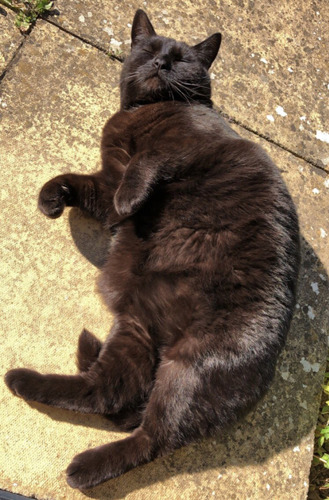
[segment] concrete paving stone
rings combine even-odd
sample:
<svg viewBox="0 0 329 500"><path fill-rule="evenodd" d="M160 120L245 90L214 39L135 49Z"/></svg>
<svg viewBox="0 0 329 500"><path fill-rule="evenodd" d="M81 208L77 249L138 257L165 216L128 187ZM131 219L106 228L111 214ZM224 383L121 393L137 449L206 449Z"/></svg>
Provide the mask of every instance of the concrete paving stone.
<svg viewBox="0 0 329 500"><path fill-rule="evenodd" d="M61 14L53 19L56 23L106 49L112 49L126 55L130 45L130 29L135 10L140 7L146 10L159 34L171 36L191 44L198 42L216 31L222 32L223 38L220 54L211 71L214 86L213 99L217 106L240 123L268 137L292 151L324 168L329 168L329 110L328 106L329 88L329 10L326 3L307 0L300 2L277 2L241 0L227 0L223 2L212 0L201 0L197 3L190 0L163 2L152 0L141 2L134 0L126 1L123 5L118 1L92 0L56 0L56 6Z"/></svg>
<svg viewBox="0 0 329 500"><path fill-rule="evenodd" d="M119 106L118 82L121 65L101 52L45 22L39 21L0 85L1 97L6 106L0 109L1 143L1 211L3 218L0 230L2 253L0 284L2 315L1 357L0 398L0 488L40 499L84 499L85 495L66 486L64 471L74 455L84 450L123 437L110 422L100 417L84 415L35 404L29 405L10 394L3 382L3 374L10 368L24 366L46 372L75 373L75 353L78 334L84 326L104 340L112 320L97 292L95 283L108 240L97 224L73 209L54 221L45 218L36 208L37 194L43 183L53 176L66 171L93 172L99 165L99 143L102 125ZM303 236L303 258L298 301L287 346L280 358L274 382L268 394L243 422L215 438L202 441L130 472L88 492L87 497L101 499L190 499L297 500L306 498L313 445L313 432L316 421L328 340L328 246L329 222L326 212L329 179L323 171L236 126L242 136L259 141L276 161L298 206Z"/></svg>
<svg viewBox="0 0 329 500"><path fill-rule="evenodd" d="M12 58L19 45L23 41L24 37L19 30L15 25L15 20L16 14L11 11L0 6L0 76Z"/></svg>

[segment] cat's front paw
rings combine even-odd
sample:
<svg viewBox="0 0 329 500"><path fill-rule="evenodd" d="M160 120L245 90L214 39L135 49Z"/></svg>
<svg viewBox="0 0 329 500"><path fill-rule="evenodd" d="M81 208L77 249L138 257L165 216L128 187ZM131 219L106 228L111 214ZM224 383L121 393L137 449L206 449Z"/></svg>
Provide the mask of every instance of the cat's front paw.
<svg viewBox="0 0 329 500"><path fill-rule="evenodd" d="M60 179L53 179L45 184L41 190L38 201L38 206L41 211L45 215L50 218L58 218L62 214L64 209L66 205L66 201L69 195L69 187L62 182L60 182Z"/></svg>
<svg viewBox="0 0 329 500"><path fill-rule="evenodd" d="M33 401L40 385L42 379L42 375L35 371L27 369L22 368L20 369L15 369L8 371L5 377L5 382L9 389L16 395L26 400Z"/></svg>
<svg viewBox="0 0 329 500"><path fill-rule="evenodd" d="M141 202L136 195L135 189L129 187L125 185L121 185L118 189L114 197L114 205L117 213L121 216L125 217L131 215L137 211L141 204Z"/></svg>

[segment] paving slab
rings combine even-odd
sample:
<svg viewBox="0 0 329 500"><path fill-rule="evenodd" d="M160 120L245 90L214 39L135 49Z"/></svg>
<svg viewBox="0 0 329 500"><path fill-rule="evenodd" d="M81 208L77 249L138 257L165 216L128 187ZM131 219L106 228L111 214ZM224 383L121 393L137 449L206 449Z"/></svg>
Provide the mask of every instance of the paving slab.
<svg viewBox="0 0 329 500"><path fill-rule="evenodd" d="M11 11L0 6L0 77L7 65L11 60L15 52L24 39L24 36L20 32L16 26L14 25L16 14Z"/></svg>
<svg viewBox="0 0 329 500"><path fill-rule="evenodd" d="M213 0L201 0L197 2L190 0L163 2L152 0L141 2L135 0L125 1L124 8L116 1L83 0L56 0L56 6L61 14L53 19L57 24L108 50L112 49L122 54L128 53L130 45L130 29L135 10L140 7L146 10L159 34L177 38L192 44L219 30L223 33L223 39L220 54L212 69L214 89L214 101L219 108L240 123L282 145L288 149L324 168L329 169L329 30L329 10L325 1L316 3L312 0L300 2L279 2L236 0L217 2Z"/></svg>
<svg viewBox="0 0 329 500"><path fill-rule="evenodd" d="M121 65L95 48L43 21L39 21L0 85L1 97L6 106L0 109L1 145L1 212L4 220L1 226L2 256L0 291L3 311L1 345L0 400L0 488L40 499L82 499L86 497L101 499L204 499L297 500L306 498L313 445L313 432L316 421L328 340L328 280L329 258L327 253L329 224L326 212L329 186L328 174L237 126L238 131L245 136L261 142L280 167L298 207L303 235L303 259L298 301L287 346L281 355L274 383L267 395L245 420L216 438L202 441L130 472L84 494L67 487L64 471L74 455L88 448L123 437L110 422L100 417L77 414L36 404L29 405L10 394L3 382L3 374L10 368L24 366L46 372L75 373L75 353L78 334L85 326L104 340L112 320L96 291L95 283L109 238L97 224L73 209L55 221L46 219L36 208L37 193L47 179L64 171L93 172L99 165L99 143L102 124L119 106L118 78Z"/></svg>

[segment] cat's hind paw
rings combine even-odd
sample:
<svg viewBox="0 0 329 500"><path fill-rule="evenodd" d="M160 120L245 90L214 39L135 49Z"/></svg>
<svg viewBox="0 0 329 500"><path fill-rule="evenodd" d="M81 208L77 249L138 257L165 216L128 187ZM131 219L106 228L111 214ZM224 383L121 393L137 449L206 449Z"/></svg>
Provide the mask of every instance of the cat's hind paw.
<svg viewBox="0 0 329 500"><path fill-rule="evenodd" d="M31 401L35 400L35 395L38 390L42 377L42 375L35 371L27 369L22 368L18 369L9 370L5 376L5 382L8 387L14 395L18 396L26 400L30 400Z"/></svg>
<svg viewBox="0 0 329 500"><path fill-rule="evenodd" d="M43 214L50 218L54 219L60 217L63 212L66 205L66 200L69 195L69 188L62 183L58 182L55 180L51 180L44 185L39 195L38 203L38 207Z"/></svg>
<svg viewBox="0 0 329 500"><path fill-rule="evenodd" d="M67 482L72 488L76 488L82 490L91 488L110 478L111 477L104 477L103 469L107 462L102 460L102 456L99 455L98 451L101 447L92 449L88 450L75 456L73 460L66 470Z"/></svg>
<svg viewBox="0 0 329 500"><path fill-rule="evenodd" d="M102 342L97 339L92 333L85 329L83 329L79 337L77 356L77 365L80 372L84 372L88 370L97 359L99 355L100 351L102 347Z"/></svg>

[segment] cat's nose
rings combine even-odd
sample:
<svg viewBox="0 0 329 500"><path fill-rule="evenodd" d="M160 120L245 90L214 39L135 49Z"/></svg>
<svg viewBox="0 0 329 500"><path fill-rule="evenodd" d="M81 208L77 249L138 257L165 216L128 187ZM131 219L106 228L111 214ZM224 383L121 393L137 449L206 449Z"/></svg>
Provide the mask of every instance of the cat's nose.
<svg viewBox="0 0 329 500"><path fill-rule="evenodd" d="M158 56L154 59L153 63L155 67L159 70L162 69L169 70L171 67L171 63L169 58L165 56Z"/></svg>

